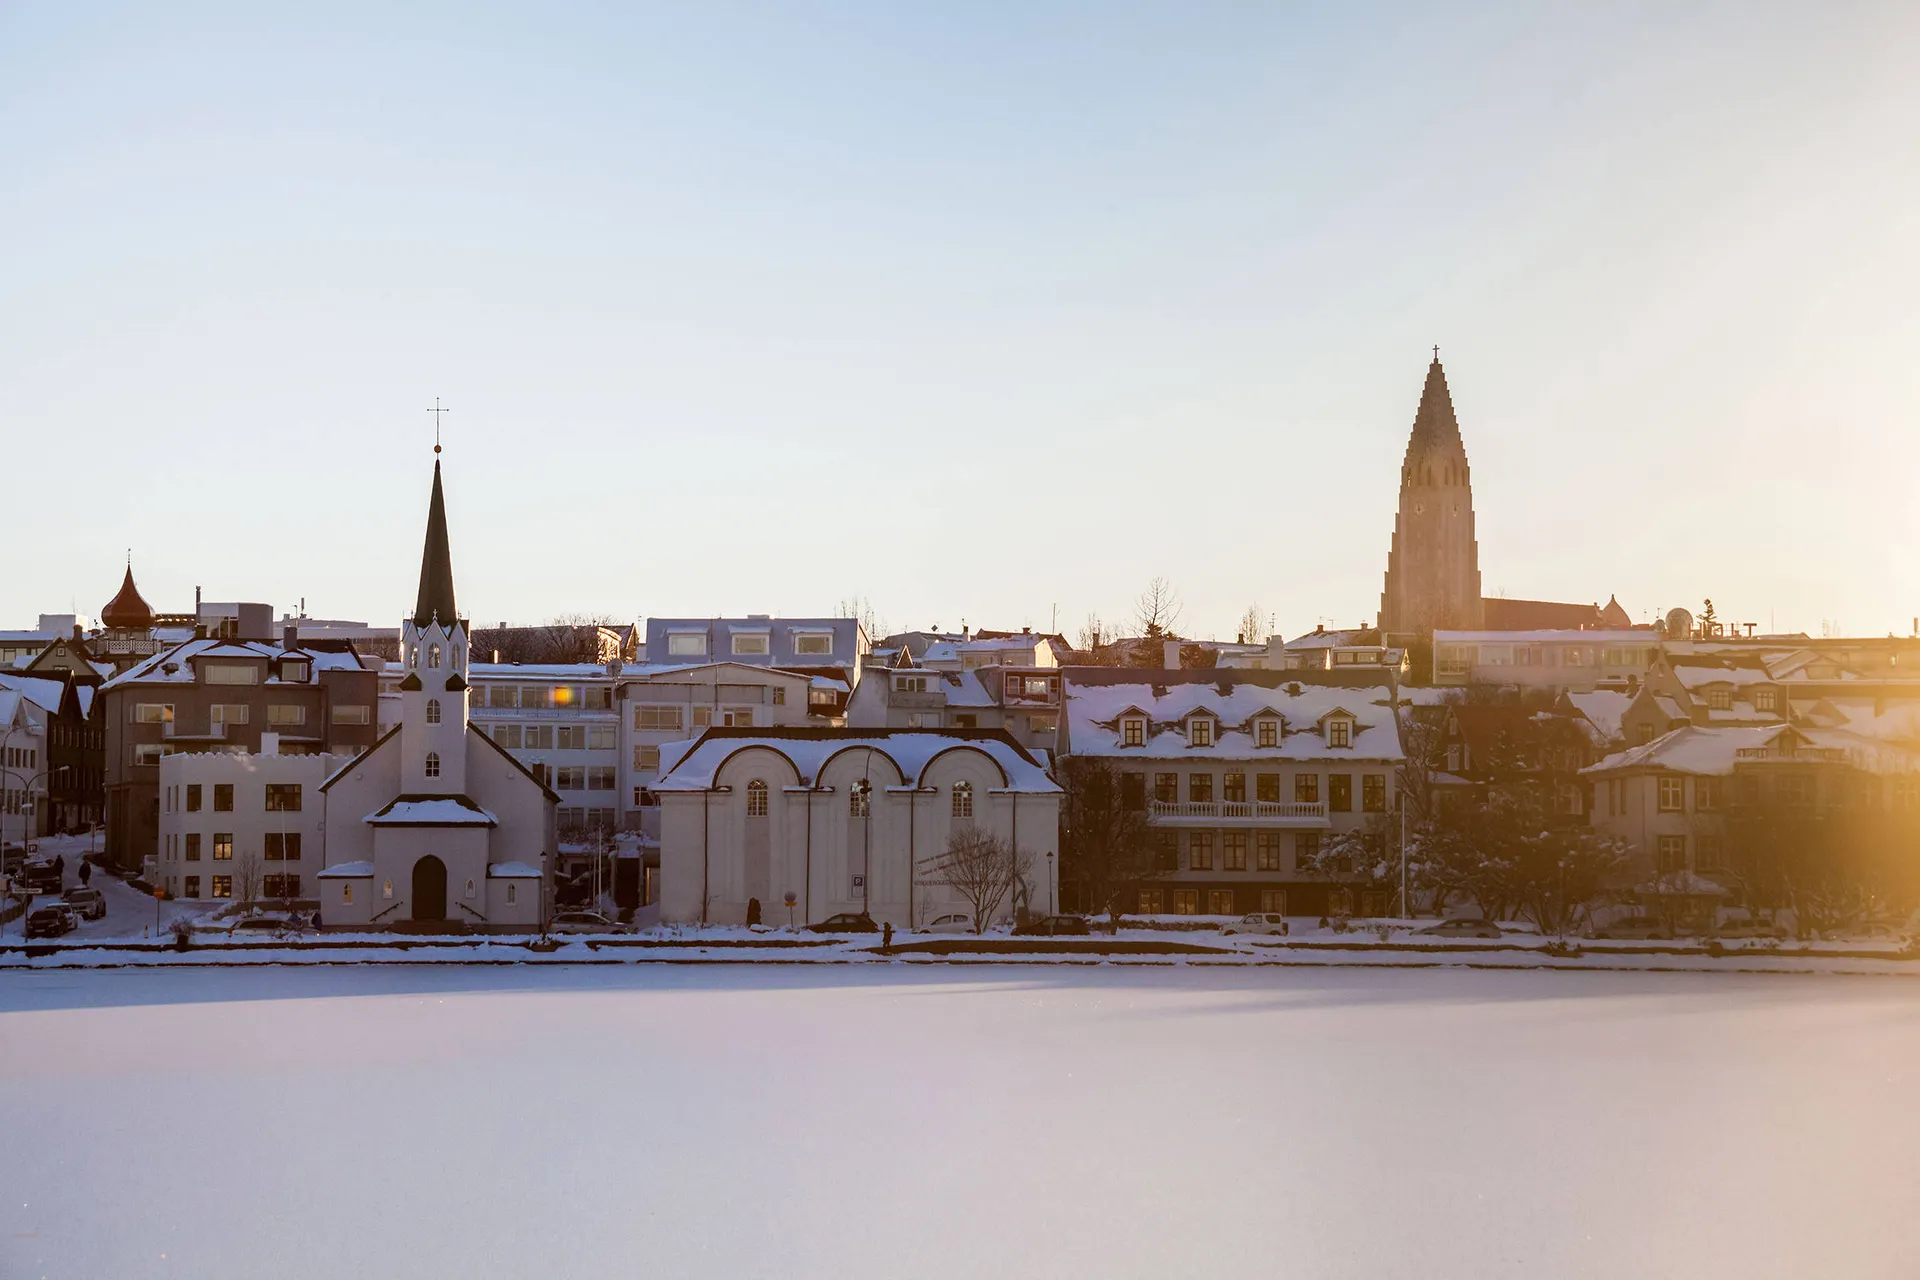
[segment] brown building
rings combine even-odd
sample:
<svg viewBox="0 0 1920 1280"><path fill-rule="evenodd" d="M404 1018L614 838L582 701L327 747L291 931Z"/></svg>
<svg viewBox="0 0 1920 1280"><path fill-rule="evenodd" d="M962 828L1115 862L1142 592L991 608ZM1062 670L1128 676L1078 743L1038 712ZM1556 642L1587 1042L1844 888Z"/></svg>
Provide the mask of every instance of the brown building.
<svg viewBox="0 0 1920 1280"><path fill-rule="evenodd" d="M1437 629L1478 629L1481 625L1482 603L1469 466L1441 364L1436 356L1429 369L1403 462L1399 502L1379 616L1379 627L1386 632L1428 634Z"/></svg>
<svg viewBox="0 0 1920 1280"><path fill-rule="evenodd" d="M176 751L259 753L263 734L276 734L280 755L328 751L352 755L374 744L377 733L378 677L346 642L313 642L302 646L290 628L280 646L262 638L198 638L173 646L142 661L104 685L105 785L108 854L119 865L135 868L156 851L159 816L159 759Z"/></svg>

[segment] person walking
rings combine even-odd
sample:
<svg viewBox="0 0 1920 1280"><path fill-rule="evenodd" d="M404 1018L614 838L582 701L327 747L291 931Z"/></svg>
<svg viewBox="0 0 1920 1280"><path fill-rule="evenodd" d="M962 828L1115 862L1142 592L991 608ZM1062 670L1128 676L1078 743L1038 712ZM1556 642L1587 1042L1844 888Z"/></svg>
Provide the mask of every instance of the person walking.
<svg viewBox="0 0 1920 1280"><path fill-rule="evenodd" d="M882 950L883 954L891 954L892 939L894 931L891 921L883 922L883 943Z"/></svg>
<svg viewBox="0 0 1920 1280"><path fill-rule="evenodd" d="M90 882L92 871L92 864L83 859L80 865L78 874L80 882L83 887L87 886Z"/></svg>

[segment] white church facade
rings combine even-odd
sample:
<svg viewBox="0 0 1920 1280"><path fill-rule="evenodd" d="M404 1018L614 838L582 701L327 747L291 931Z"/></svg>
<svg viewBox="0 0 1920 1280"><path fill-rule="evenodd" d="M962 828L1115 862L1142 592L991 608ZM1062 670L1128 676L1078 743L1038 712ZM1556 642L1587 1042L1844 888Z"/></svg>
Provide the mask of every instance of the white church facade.
<svg viewBox="0 0 1920 1280"><path fill-rule="evenodd" d="M548 908L559 797L469 720L469 628L456 609L440 467L436 459L418 598L403 626L399 721L371 747L342 766L321 784L325 864L314 877L326 927L459 926L484 930L537 928Z"/></svg>

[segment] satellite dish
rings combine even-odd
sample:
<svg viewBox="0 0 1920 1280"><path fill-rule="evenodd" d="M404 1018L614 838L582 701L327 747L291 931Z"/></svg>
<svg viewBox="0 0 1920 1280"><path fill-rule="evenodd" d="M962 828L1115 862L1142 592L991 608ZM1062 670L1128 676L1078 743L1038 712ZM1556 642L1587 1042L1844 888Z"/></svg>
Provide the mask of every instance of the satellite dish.
<svg viewBox="0 0 1920 1280"><path fill-rule="evenodd" d="M1676 607L1668 612L1665 617L1666 635L1670 638L1686 638L1692 634L1694 620L1689 611L1682 607Z"/></svg>

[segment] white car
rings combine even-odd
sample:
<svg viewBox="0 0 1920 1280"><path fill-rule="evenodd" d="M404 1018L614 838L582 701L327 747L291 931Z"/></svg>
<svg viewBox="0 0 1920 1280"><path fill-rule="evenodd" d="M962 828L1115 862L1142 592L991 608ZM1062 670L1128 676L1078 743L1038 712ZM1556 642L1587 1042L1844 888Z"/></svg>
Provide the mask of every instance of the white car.
<svg viewBox="0 0 1920 1280"><path fill-rule="evenodd" d="M1244 916L1238 921L1223 928L1223 934L1257 934L1281 936L1287 935L1289 931L1287 920L1282 914L1270 913L1251 913Z"/></svg>
<svg viewBox="0 0 1920 1280"><path fill-rule="evenodd" d="M942 934L971 934L975 932L973 919L970 914L963 912L942 915L922 927L918 932Z"/></svg>

